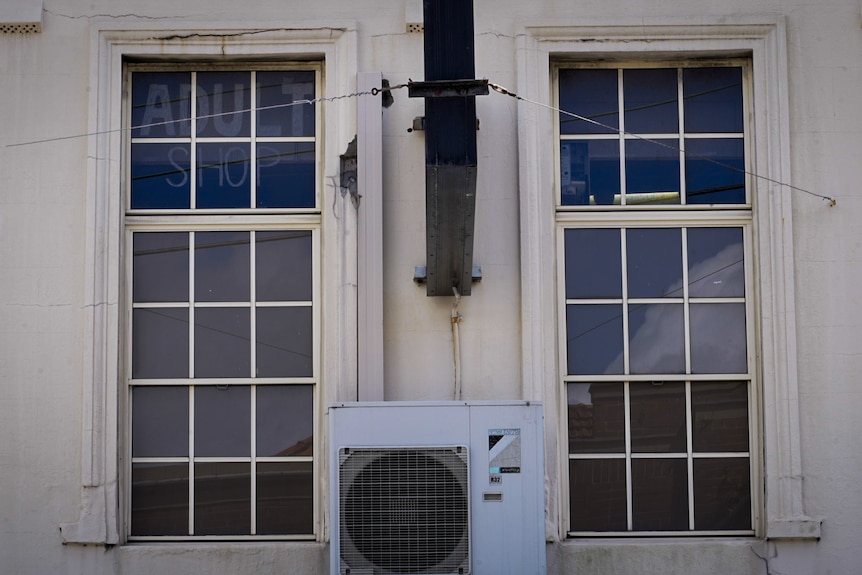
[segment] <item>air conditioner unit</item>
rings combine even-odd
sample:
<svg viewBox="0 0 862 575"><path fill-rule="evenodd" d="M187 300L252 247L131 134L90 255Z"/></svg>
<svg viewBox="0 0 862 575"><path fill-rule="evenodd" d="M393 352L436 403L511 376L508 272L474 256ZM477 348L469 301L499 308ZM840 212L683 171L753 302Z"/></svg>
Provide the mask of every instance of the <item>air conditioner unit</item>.
<svg viewBox="0 0 862 575"><path fill-rule="evenodd" d="M415 402L342 403L329 406L329 428L331 536L331 573L335 575L450 575L544 575L546 569L544 514L543 422L541 404L533 402Z"/></svg>

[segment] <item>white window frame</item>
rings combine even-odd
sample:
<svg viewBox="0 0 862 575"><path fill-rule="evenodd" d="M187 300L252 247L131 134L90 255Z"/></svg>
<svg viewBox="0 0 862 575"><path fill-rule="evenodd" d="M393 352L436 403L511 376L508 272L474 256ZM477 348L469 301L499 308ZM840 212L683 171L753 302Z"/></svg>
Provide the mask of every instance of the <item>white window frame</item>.
<svg viewBox="0 0 862 575"><path fill-rule="evenodd" d="M94 20L91 24L90 84L88 158L85 313L85 354L82 397L81 498L78 520L60 525L64 543L112 545L125 542L124 465L118 457L127 438L117 425L128 415L121 411L120 389L123 377L121 338L124 312L120 306L123 271L124 186L123 181L124 159L123 92L124 62L132 58L147 61L253 60L290 61L299 59L321 61L324 72L322 95L326 98L356 92L356 24L342 21L304 22L299 29L294 22L248 22L228 28L221 22L184 22L180 30L175 23L122 23ZM328 539L326 489L325 425L321 407L333 401L355 399L357 366L356 210L336 186L340 157L357 130L356 102L346 98L325 103L324 123L318 140L322 149L320 218L321 316L320 366L315 435L319 454L315 532L318 542Z"/></svg>
<svg viewBox="0 0 862 575"><path fill-rule="evenodd" d="M761 395L760 413L751 428L759 433L763 452L761 480L755 486L766 489L755 534L765 538L819 539L821 522L806 515L802 490L803 475L801 463L792 223L792 191L769 180L791 183L789 114L785 25L783 19L653 19L629 21L624 17L612 24L581 19L531 23L519 31L517 50L517 85L519 128L521 276L523 332L522 340L524 397L545 402L546 465L549 482L546 515L546 534L552 540L564 540L568 501L560 478L565 477L565 429L559 406L564 402L557 353L557 305L556 282L542 280L555 277L557 261L556 230L557 179L555 162L557 142L552 136L557 115L531 102L552 103L551 64L556 59L609 59L630 60L747 57L752 65L754 113L751 166L758 174L770 179L755 179L749 191L753 208L753 244L755 277L758 366Z"/></svg>

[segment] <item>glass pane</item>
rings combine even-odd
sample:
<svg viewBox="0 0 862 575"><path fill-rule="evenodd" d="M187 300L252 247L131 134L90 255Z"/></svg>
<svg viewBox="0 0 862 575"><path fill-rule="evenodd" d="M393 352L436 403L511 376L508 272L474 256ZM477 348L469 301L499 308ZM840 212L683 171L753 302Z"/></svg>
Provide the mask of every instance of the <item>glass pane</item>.
<svg viewBox="0 0 862 575"><path fill-rule="evenodd" d="M257 136L262 137L309 137L315 135L315 104L289 105L300 100L311 100L315 99L314 71L304 71L257 72L257 104L260 109L257 116Z"/></svg>
<svg viewBox="0 0 862 575"><path fill-rule="evenodd" d="M201 137L250 137L250 113L237 111L248 110L251 104L250 72L236 72L221 71L217 72L197 72L197 135Z"/></svg>
<svg viewBox="0 0 862 575"><path fill-rule="evenodd" d="M313 489L314 479L312 462L262 462L257 464L257 534L309 534L313 532Z"/></svg>
<svg viewBox="0 0 862 575"><path fill-rule="evenodd" d="M714 68L688 68L683 70L683 83L685 128L686 132L715 133L728 132L743 133L742 86L742 69L738 67L716 67Z"/></svg>
<svg viewBox="0 0 862 575"><path fill-rule="evenodd" d="M312 231L303 230L301 231L260 231L256 233L256 301L312 301Z"/></svg>
<svg viewBox="0 0 862 575"><path fill-rule="evenodd" d="M251 531L251 480L250 463L196 463L194 467L195 476L194 481L195 498L194 507L194 528L196 535L248 535Z"/></svg>
<svg viewBox="0 0 862 575"><path fill-rule="evenodd" d="M186 209L190 207L190 145L182 143L134 143L131 150L131 209Z"/></svg>
<svg viewBox="0 0 862 575"><path fill-rule="evenodd" d="M189 465L185 463L133 463L131 483L131 535L136 536L159 535L187 535L189 531Z"/></svg>
<svg viewBox="0 0 862 575"><path fill-rule="evenodd" d="M629 205L652 204L680 204L680 177L679 153L675 148L679 148L679 140L664 139L656 141L671 147L669 148L651 141L635 140L626 140L626 201Z"/></svg>
<svg viewBox="0 0 862 575"><path fill-rule="evenodd" d="M582 298L622 298L621 243L620 229L594 229L578 228L564 231L565 254L566 299Z"/></svg>
<svg viewBox="0 0 862 575"><path fill-rule="evenodd" d="M625 424L624 391L622 383L567 383L568 411L568 433L569 453L625 453Z"/></svg>
<svg viewBox="0 0 862 575"><path fill-rule="evenodd" d="M692 385L691 394L693 448L694 452L709 452L720 453L749 451L748 390L747 382L726 382L712 383L700 382Z"/></svg>
<svg viewBox="0 0 862 575"><path fill-rule="evenodd" d="M749 462L748 458L730 458L702 459L698 458L693 461L695 519L695 530L752 530L751 513L751 484Z"/></svg>
<svg viewBox="0 0 862 575"><path fill-rule="evenodd" d="M631 447L634 453L683 453L687 451L686 412L685 383L680 382L631 382L630 387Z"/></svg>
<svg viewBox="0 0 862 575"><path fill-rule="evenodd" d="M627 531L627 523L626 468L624 459L602 459L598 460L569 460L570 495L570 531Z"/></svg>
<svg viewBox="0 0 862 575"><path fill-rule="evenodd" d="M249 386L232 386L196 386L194 390L194 433L195 457L235 457L251 456L251 395Z"/></svg>
<svg viewBox="0 0 862 575"><path fill-rule="evenodd" d="M618 71L609 69L593 70L566 69L559 72L559 100L561 109L589 119L604 125L605 127L572 117L564 114L560 115L560 134L577 134L616 133L619 127L618 106Z"/></svg>
<svg viewBox="0 0 862 575"><path fill-rule="evenodd" d="M686 459L633 459L631 463L632 467L632 505L633 527L634 531L681 531L689 529L688 506L688 476Z"/></svg>
<svg viewBox="0 0 862 575"><path fill-rule="evenodd" d="M155 233L134 233L133 238L133 302L187 302L189 295L189 234L184 232L157 232Z"/></svg>
<svg viewBox="0 0 862 575"><path fill-rule="evenodd" d="M629 341L630 369L632 374L663 373L685 373L684 334L684 314L682 304L630 304L629 309Z"/></svg>
<svg viewBox="0 0 862 575"><path fill-rule="evenodd" d="M677 228L657 228L655 229L627 229L626 235L628 296L634 298L682 297L682 237L681 230Z"/></svg>
<svg viewBox="0 0 862 575"><path fill-rule="evenodd" d="M134 309L132 313L132 378L137 379L164 378L187 378L189 374L188 360L189 330L188 308L148 308L146 309Z"/></svg>
<svg viewBox="0 0 862 575"><path fill-rule="evenodd" d="M567 141L561 142L560 160L561 164L561 205L604 205L619 204L620 182L619 142L615 140Z"/></svg>
<svg viewBox="0 0 862 575"><path fill-rule="evenodd" d="M195 377L208 378L251 377L250 361L250 310L246 308L196 308L195 313Z"/></svg>
<svg viewBox="0 0 862 575"><path fill-rule="evenodd" d="M689 297L741 297L745 296L743 232L742 228L689 228L687 232L688 237Z"/></svg>
<svg viewBox="0 0 862 575"><path fill-rule="evenodd" d="M246 302L250 300L250 232L196 232L195 237L195 301Z"/></svg>
<svg viewBox="0 0 862 575"><path fill-rule="evenodd" d="M625 130L630 133L675 133L679 131L677 69L632 69L623 71L625 118Z"/></svg>
<svg viewBox="0 0 862 575"><path fill-rule="evenodd" d="M257 370L256 377L309 377L313 375L313 332L311 307L257 307Z"/></svg>
<svg viewBox="0 0 862 575"><path fill-rule="evenodd" d="M256 426L257 456L313 456L313 414L313 385L263 385L256 388Z"/></svg>
<svg viewBox="0 0 862 575"><path fill-rule="evenodd" d="M160 387L135 387L132 392L132 457L186 457L189 453L188 421L189 413L189 389L183 386Z"/></svg>
<svg viewBox="0 0 862 575"><path fill-rule="evenodd" d="M718 303L714 304L690 304L691 364L692 373L747 373L747 359L745 303Z"/></svg>
<svg viewBox="0 0 862 575"><path fill-rule="evenodd" d="M316 168L314 143L283 143L268 142L257 144L257 208L306 208L315 206L315 174Z"/></svg>
<svg viewBox="0 0 862 575"><path fill-rule="evenodd" d="M740 139L685 139L686 161L686 203L691 204L745 204L744 141Z"/></svg>
<svg viewBox="0 0 862 575"><path fill-rule="evenodd" d="M623 329L622 306L614 304L602 304L598 305L568 305L566 310L567 332L567 366L569 375L594 374L619 374L623 372Z"/></svg>
<svg viewBox="0 0 862 575"><path fill-rule="evenodd" d="M187 72L135 72L132 76L132 99L131 126L141 128L132 130L132 138L190 137L191 97L191 74Z"/></svg>
<svg viewBox="0 0 862 575"><path fill-rule="evenodd" d="M214 208L250 208L250 145L246 143L233 143L202 143L197 145L197 171L198 175L196 197L196 207L201 209Z"/></svg>

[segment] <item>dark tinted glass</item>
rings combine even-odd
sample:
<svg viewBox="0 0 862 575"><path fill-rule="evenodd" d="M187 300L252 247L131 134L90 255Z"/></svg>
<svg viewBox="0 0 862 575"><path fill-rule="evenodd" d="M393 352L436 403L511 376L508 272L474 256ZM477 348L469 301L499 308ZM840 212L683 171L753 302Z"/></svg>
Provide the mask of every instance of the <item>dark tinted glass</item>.
<svg viewBox="0 0 862 575"><path fill-rule="evenodd" d="M738 67L717 67L713 68L688 68L683 70L683 83L685 128L687 132L714 133L741 133L743 129L742 88L742 69Z"/></svg>
<svg viewBox="0 0 862 575"><path fill-rule="evenodd" d="M313 530L313 491L314 479L312 462L258 462L257 467L257 533L262 535L269 534L310 534Z"/></svg>
<svg viewBox="0 0 862 575"><path fill-rule="evenodd" d="M189 389L184 386L151 386L133 388L132 397L132 457L184 457L189 455L188 421L189 411Z"/></svg>
<svg viewBox="0 0 862 575"><path fill-rule="evenodd" d="M232 208L250 208L250 146L246 143L229 142L231 143L198 143L197 148L197 177L196 204L197 209Z"/></svg>
<svg viewBox="0 0 862 575"><path fill-rule="evenodd" d="M194 432L195 457L208 457L251 456L251 394L249 386L196 386L194 390Z"/></svg>
<svg viewBox="0 0 862 575"><path fill-rule="evenodd" d="M621 237L619 229L602 229L581 228L577 229L568 229L564 231L565 252L566 299L582 298L620 298L622 293L621 250Z"/></svg>
<svg viewBox="0 0 862 575"><path fill-rule="evenodd" d="M135 72L132 76L132 96L131 127L141 127L132 131L132 138L186 137L190 136L191 98L191 74L187 72Z"/></svg>
<svg viewBox="0 0 862 575"><path fill-rule="evenodd" d="M568 433L569 453L621 453L625 451L625 424L624 391L622 383L567 383L568 412Z"/></svg>
<svg viewBox="0 0 862 575"><path fill-rule="evenodd" d="M187 535L189 531L189 463L133 463L131 483L131 535L136 536L159 535Z"/></svg>
<svg viewBox="0 0 862 575"><path fill-rule="evenodd" d="M257 387L256 436L256 456L313 456L313 385L263 385Z"/></svg>
<svg viewBox="0 0 862 575"><path fill-rule="evenodd" d="M631 440L632 451L638 453L683 453L687 451L686 412L685 383L679 382L666 382L659 384L651 382L631 382L630 386Z"/></svg>
<svg viewBox="0 0 862 575"><path fill-rule="evenodd" d="M598 305L568 305L566 310L567 332L567 366L569 375L592 374L619 374L623 372L623 329L622 306L615 304L602 304Z"/></svg>
<svg viewBox="0 0 862 575"><path fill-rule="evenodd" d="M615 140L566 141L561 142L560 154L561 168L561 205L610 205L618 202L621 189L620 182L619 141Z"/></svg>
<svg viewBox="0 0 862 575"><path fill-rule="evenodd" d="M196 308L195 313L195 377L207 378L250 377L250 308Z"/></svg>
<svg viewBox="0 0 862 575"><path fill-rule="evenodd" d="M189 326L188 309L166 308L148 308L132 310L132 377L136 379L161 378L187 378L189 374L188 364Z"/></svg>
<svg viewBox="0 0 862 575"><path fill-rule="evenodd" d="M195 463L194 468L194 490L195 494L194 509L194 526L196 535L246 535L251 533L251 480L250 463L239 463L219 462L217 463Z"/></svg>
<svg viewBox="0 0 862 575"><path fill-rule="evenodd" d="M690 304L691 338L691 368L693 373L747 373L745 303Z"/></svg>
<svg viewBox="0 0 862 575"><path fill-rule="evenodd" d="M627 202L631 204L680 204L679 194L680 188L680 171L678 147L680 141L664 139L656 141L671 147L669 148L651 141L635 140L626 140L626 186ZM637 194L651 194L653 195L637 197Z"/></svg>
<svg viewBox="0 0 862 575"><path fill-rule="evenodd" d="M189 295L189 234L185 232L155 232L153 233L134 233L133 238L133 302L187 302Z"/></svg>
<svg viewBox="0 0 862 575"><path fill-rule="evenodd" d="M256 301L312 301L312 238L311 231L303 230L301 231L260 231L256 233Z"/></svg>
<svg viewBox="0 0 862 575"><path fill-rule="evenodd" d="M689 228L687 232L688 246L687 246L689 273L689 297L741 297L745 296L744 270L743 230L739 228Z"/></svg>
<svg viewBox="0 0 862 575"><path fill-rule="evenodd" d="M315 206L315 143L289 143L266 142L257 144L258 167L257 172L257 208L306 208Z"/></svg>
<svg viewBox="0 0 862 575"><path fill-rule="evenodd" d="M195 237L195 301L215 302L248 302L250 297L250 232L196 232Z"/></svg>
<svg viewBox="0 0 862 575"><path fill-rule="evenodd" d="M246 111L251 105L250 72L221 71L217 72L197 72L197 136L202 137L248 137L250 133L250 112Z"/></svg>
<svg viewBox="0 0 862 575"><path fill-rule="evenodd" d="M693 462L694 486L695 530L751 530L751 484L749 462L748 458L728 458L704 459L696 458Z"/></svg>
<svg viewBox="0 0 862 575"><path fill-rule="evenodd" d="M676 69L633 69L623 71L624 102L625 110L625 130L630 133L678 133L678 86Z"/></svg>
<svg viewBox="0 0 862 575"><path fill-rule="evenodd" d="M570 496L570 530L575 531L598 531L602 532L627 530L626 487L626 468L624 459L599 459L595 460L569 460Z"/></svg>
<svg viewBox="0 0 862 575"><path fill-rule="evenodd" d="M631 463L632 469L632 505L633 527L634 531L680 531L689 529L688 506L688 476L686 459L633 459Z"/></svg>
<svg viewBox="0 0 862 575"><path fill-rule="evenodd" d="M567 134L616 133L619 127L618 104L618 71L608 69L596 70L580 69L568 69L559 71L560 109L593 120L596 124L560 113L560 133Z"/></svg>
<svg viewBox="0 0 862 575"><path fill-rule="evenodd" d="M652 228L648 229L627 229L626 236L628 296L634 298L682 297L682 231L678 228Z"/></svg>
<svg viewBox="0 0 862 575"><path fill-rule="evenodd" d="M682 304L629 304L629 348L631 373L637 374L660 373L685 373L684 334L684 313Z"/></svg>
<svg viewBox="0 0 862 575"><path fill-rule="evenodd" d="M740 139L685 139L686 157L686 203L691 204L745 204L744 141Z"/></svg>
<svg viewBox="0 0 862 575"><path fill-rule="evenodd" d="M131 184L131 209L185 209L190 207L190 145L183 143L136 143L132 145L130 170Z"/></svg>
<svg viewBox="0 0 862 575"><path fill-rule="evenodd" d="M711 383L701 382L692 385L691 394L693 448L695 452L707 452L720 453L749 451L748 386L746 382L725 382Z"/></svg>
<svg viewBox="0 0 862 575"><path fill-rule="evenodd" d="M307 377L313 375L313 345L312 308L304 307L257 307L257 343L256 347L257 359L257 370L256 377Z"/></svg>
<svg viewBox="0 0 862 575"><path fill-rule="evenodd" d="M290 137L313 136L315 132L315 104L306 104L288 105L301 100L313 100L315 96L314 71L274 71L274 72L257 72L257 104L259 108L257 130L258 137Z"/></svg>

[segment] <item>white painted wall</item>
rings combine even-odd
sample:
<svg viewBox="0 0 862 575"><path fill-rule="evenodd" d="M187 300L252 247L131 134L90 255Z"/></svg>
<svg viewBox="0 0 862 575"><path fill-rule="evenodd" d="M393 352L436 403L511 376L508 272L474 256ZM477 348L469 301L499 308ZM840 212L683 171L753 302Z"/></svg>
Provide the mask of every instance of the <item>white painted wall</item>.
<svg viewBox="0 0 862 575"><path fill-rule="evenodd" d="M198 0L45 0L41 34L0 34L0 403L0 572L12 574L123 574L276 572L306 574L328 572L328 547L323 543L285 543L95 546L63 545L58 525L78 520L81 497L83 412L85 404L87 214L89 141L83 138L9 147L22 142L86 133L92 121L91 25L98 21L135 27L209 21L213 28L237 26L245 17L299 26L332 18L356 23L358 71L378 71L393 84L422 79L422 35L405 33L404 4L401 0L317 0L313 2ZM793 184L838 199L835 208L801 192L792 192L801 468L804 512L823 521L820 541L707 540L569 541L548 545L549 573L838 574L859 573L858 544L862 540L861 453L858 438L862 433L862 391L857 380L862 370L862 315L858 287L862 281L862 119L862 7L857 0L727 0L720 3L617 0L561 1L475 0L477 76L514 89L517 82L516 57L517 35L532 21L660 22L677 18L710 24L728 15L786 21L791 175ZM479 99L479 169L474 262L483 268L483 280L460 305L464 399L521 399L523 346L517 105L513 99L494 94ZM395 104L383 112L384 311L385 395L388 400L450 399L454 384L449 298L430 298L412 281L414 266L424 264L424 137L407 131L424 104L395 91Z"/></svg>

